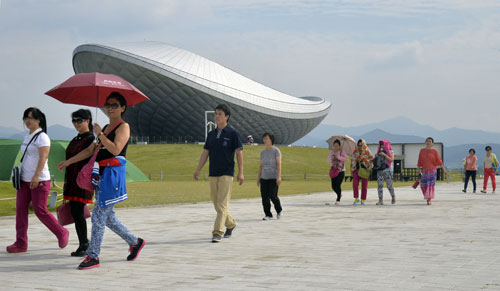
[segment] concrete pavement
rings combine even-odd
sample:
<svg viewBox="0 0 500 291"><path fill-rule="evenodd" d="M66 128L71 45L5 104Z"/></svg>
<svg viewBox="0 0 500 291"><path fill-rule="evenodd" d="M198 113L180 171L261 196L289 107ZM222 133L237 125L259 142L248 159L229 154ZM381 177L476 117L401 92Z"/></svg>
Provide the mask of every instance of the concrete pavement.
<svg viewBox="0 0 500 291"><path fill-rule="evenodd" d="M84 289L126 290L131 289L206 290L464 290L500 290L500 194L462 194L462 183L441 183L436 186L436 198L431 206L427 206L420 191L410 187L396 188L397 205L390 205L390 196L385 188L386 206L374 206L377 199L376 189L369 189L367 206L352 206L352 191L345 191L341 206L325 205L334 202L334 193L322 193L281 197L284 210L281 220L262 221L263 214L260 199L232 200L230 210L239 223L232 237L217 244L210 243L215 212L211 203L182 204L139 208L117 209L117 216L137 235L145 239L147 243L137 261L127 262L128 246L107 228L102 248L100 268L82 271L75 269L82 259L68 256L78 245L74 226L70 224L70 244L64 249L58 249L56 238L32 215L30 219L28 252L23 254L7 254L4 249L15 239L15 217L0 217L0 286L1 290L20 289L41 289L45 290Z"/></svg>

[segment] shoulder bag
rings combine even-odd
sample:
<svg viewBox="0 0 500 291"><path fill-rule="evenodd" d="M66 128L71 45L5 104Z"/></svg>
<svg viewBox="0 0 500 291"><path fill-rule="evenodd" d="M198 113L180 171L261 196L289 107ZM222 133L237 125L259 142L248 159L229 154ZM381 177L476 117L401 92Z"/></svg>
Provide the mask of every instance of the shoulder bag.
<svg viewBox="0 0 500 291"><path fill-rule="evenodd" d="M20 161L20 164L16 166L12 169L12 179L13 187L17 190L19 190L21 187L21 170L20 172L21 165L27 150L29 146L36 137L41 134L42 131L40 131L33 136L26 147L22 157Z"/></svg>
<svg viewBox="0 0 500 291"><path fill-rule="evenodd" d="M81 170L78 174L76 181L78 186L79 187L85 190L92 191L93 193L95 185L92 182L92 169L93 171L95 161L100 148L102 146L102 142L101 142L96 149L94 154L93 155L90 159L88 163L83 166ZM108 132L108 134L121 124L123 123L123 121L118 123ZM104 135L107 136L107 134Z"/></svg>
<svg viewBox="0 0 500 291"><path fill-rule="evenodd" d="M71 208L70 203L67 203L64 199L63 202L57 209L57 217L58 223L62 226L63 226L74 223L74 219L71 213ZM84 206L84 218L86 219L90 217L91 215L88 207L86 203Z"/></svg>
<svg viewBox="0 0 500 291"><path fill-rule="evenodd" d="M363 179L366 179L370 177L370 170L362 166L361 162L358 162L359 164L358 176Z"/></svg>

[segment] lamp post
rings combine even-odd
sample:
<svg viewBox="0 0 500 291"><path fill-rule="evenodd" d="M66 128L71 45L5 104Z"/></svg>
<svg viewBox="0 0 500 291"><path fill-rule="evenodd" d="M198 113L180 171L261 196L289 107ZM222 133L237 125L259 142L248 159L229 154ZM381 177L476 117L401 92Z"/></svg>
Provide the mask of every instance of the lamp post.
<svg viewBox="0 0 500 291"><path fill-rule="evenodd" d="M212 130L212 126L216 125L211 121L209 123L208 118L208 114L211 113L215 113L215 111L205 111L205 121L204 125L205 129L205 141L206 141L208 133L208 126L210 126L210 130Z"/></svg>

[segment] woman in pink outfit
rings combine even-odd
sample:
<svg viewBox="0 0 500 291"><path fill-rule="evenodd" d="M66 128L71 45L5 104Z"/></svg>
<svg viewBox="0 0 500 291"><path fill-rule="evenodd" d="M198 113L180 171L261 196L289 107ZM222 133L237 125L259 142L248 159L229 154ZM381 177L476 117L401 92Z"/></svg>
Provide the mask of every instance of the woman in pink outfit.
<svg viewBox="0 0 500 291"><path fill-rule="evenodd" d="M493 191L492 192L494 195L496 188L495 170L498 168L498 161L496 155L492 153L492 149L491 146L486 146L485 151L486 149L486 155L484 159L484 175L483 190L481 190L481 193L486 193L486 191L488 183L488 179L491 178L492 186Z"/></svg>
<svg viewBox="0 0 500 291"><path fill-rule="evenodd" d="M344 179L345 175L345 167L344 163L348 161L347 154L341 150L341 144L340 140L336 139L333 144L334 148L330 153L327 159L329 163L332 170L338 171L337 176L331 178L331 186L333 190L337 196L336 202L335 204L339 206L342 194L341 185Z"/></svg>
<svg viewBox="0 0 500 291"><path fill-rule="evenodd" d="M441 166L443 170L445 175L447 175L447 172L437 150L433 146L434 141L432 137L428 137L425 142L427 147L421 149L419 154L417 166L419 170L421 178L421 189L425 199L427 200L427 205L432 205L431 201L435 196L435 185L437 177L437 166Z"/></svg>
<svg viewBox="0 0 500 291"><path fill-rule="evenodd" d="M8 253L17 253L26 252L28 247L28 211L30 202L32 203L35 214L38 218L58 239L60 249L63 248L68 244L69 231L59 225L56 219L47 209L47 201L50 190L50 174L47 162L50 149L50 139L46 133L47 131L45 115L38 108L30 107L24 111L23 119L25 126L29 129L29 133L25 138L20 150L24 153L21 164L21 188L17 191L16 204L16 242L6 248Z"/></svg>
<svg viewBox="0 0 500 291"><path fill-rule="evenodd" d="M473 193L476 193L476 184L477 162L477 158L475 155L475 149L471 148L469 151L469 155L465 158L464 172L465 174L464 189L462 190L465 194L467 192L467 188L469 180L469 178L472 178L473 188Z"/></svg>

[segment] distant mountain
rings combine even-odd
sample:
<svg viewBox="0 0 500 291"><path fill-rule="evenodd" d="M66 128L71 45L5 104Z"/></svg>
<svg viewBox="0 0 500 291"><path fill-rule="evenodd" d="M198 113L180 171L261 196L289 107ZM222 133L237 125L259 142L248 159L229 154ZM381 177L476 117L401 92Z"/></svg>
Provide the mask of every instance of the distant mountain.
<svg viewBox="0 0 500 291"><path fill-rule="evenodd" d="M294 143L294 145L302 145L323 147L327 146L325 140L335 134L347 134L353 137L363 137L371 142L375 142L382 138L386 138L392 141L391 138L397 138L397 142L422 142L426 137L431 136L437 141L442 142L448 147L463 144L483 144L496 142L500 140L500 133L477 130L470 130L454 128L443 130L438 130L426 125L422 125L407 118L403 117L399 117L376 123L352 127L344 127L332 125L321 124L313 130L306 136ZM415 140L418 136L422 140ZM376 134L381 134L378 138Z"/></svg>
<svg viewBox="0 0 500 291"><path fill-rule="evenodd" d="M11 127L6 127L0 126L0 138L10 138L15 135L18 134L22 133L21 131L15 128Z"/></svg>
<svg viewBox="0 0 500 291"><path fill-rule="evenodd" d="M500 154L500 144L493 143L489 144L481 144L477 143L478 144L470 144L453 146L449 147L445 147L444 154L444 163L447 168L456 169L463 169L463 165L462 162L468 154L469 149L474 148L476 152L476 156L478 157L478 163L477 161L478 168L483 168L484 158L486 153L484 149L488 145L492 146L492 152L497 154L497 158Z"/></svg>
<svg viewBox="0 0 500 291"><path fill-rule="evenodd" d="M54 140L71 140L77 133L75 129L62 126L57 124L48 127L47 130L50 138ZM27 130L23 131L14 128L4 127L0 127L0 138L4 138L13 139L23 140L27 133Z"/></svg>

